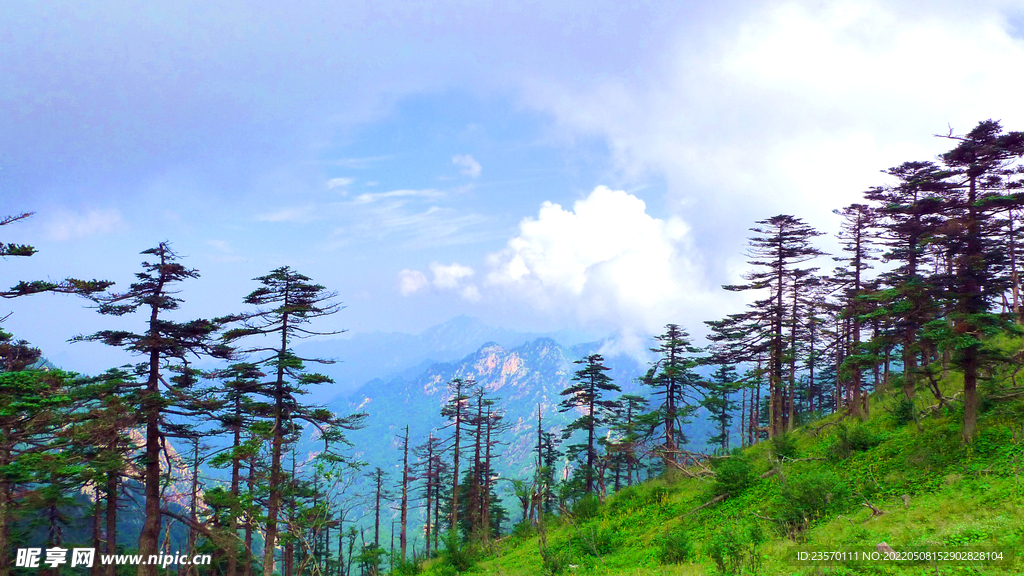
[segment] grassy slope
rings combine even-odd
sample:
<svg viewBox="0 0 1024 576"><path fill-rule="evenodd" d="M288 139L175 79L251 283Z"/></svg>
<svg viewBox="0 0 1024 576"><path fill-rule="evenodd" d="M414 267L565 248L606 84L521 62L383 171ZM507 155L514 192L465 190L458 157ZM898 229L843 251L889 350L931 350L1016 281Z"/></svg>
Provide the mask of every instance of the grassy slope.
<svg viewBox="0 0 1024 576"><path fill-rule="evenodd" d="M897 550L926 546L997 546L1015 556L1016 565L973 567L942 565L939 574L1024 574L1024 442L1024 399L983 404L979 438L971 447L960 446L960 415L955 407L921 419L921 432L911 423L899 426L892 414L900 395L882 392L872 395L872 416L860 430L876 446L854 452L848 458L836 458L838 414L797 429L795 459L818 459L783 462L781 475L757 478L772 467L772 447L766 441L743 452L752 464L754 482L737 495L699 511L692 511L715 496L714 480L708 477L653 481L614 494L590 518L552 519L546 529L550 555L564 563L563 573L661 575L721 574L711 556L715 544L739 543L746 565L734 574L935 574L935 567L884 566L879 563L827 570L788 563L794 545L827 547L873 546L884 541ZM500 541L469 573L515 576L548 573L540 555L536 533L520 533ZM777 522L800 496L816 484L838 482L834 489L821 489L829 500L799 528ZM680 531L691 542L688 561L664 564L659 559L665 539L680 542ZM442 559L428 566L427 574L453 574ZM959 380L954 374L943 386L954 391ZM877 516L864 504L866 500L886 513ZM933 396L922 390L919 402L934 402ZM751 533L763 535L760 545L751 544ZM841 426L855 426L848 418Z"/></svg>

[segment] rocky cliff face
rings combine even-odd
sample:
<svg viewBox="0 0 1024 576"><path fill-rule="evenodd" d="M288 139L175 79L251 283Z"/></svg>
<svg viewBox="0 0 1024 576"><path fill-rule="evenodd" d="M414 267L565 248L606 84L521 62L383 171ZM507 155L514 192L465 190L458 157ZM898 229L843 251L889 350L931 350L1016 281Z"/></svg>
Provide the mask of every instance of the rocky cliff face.
<svg viewBox="0 0 1024 576"><path fill-rule="evenodd" d="M369 414L366 428L352 433L351 437L363 459L387 469L399 458L397 436L408 423L413 444L422 442L429 434L445 435L441 428L447 423L440 417L440 408L448 400L447 383L454 378L473 379L497 400L497 408L503 411L506 429L499 437L502 446L496 469L504 476L525 478L532 474L533 462L530 450L536 440L536 412L540 405L545 430L557 432L577 416L556 411L561 391L566 388L577 366L571 351L549 338L539 338L518 347L507 349L494 343L487 343L460 361L434 365L412 380L398 378L386 383L378 380L367 384L351 396L349 402L332 405L338 413L347 413L360 408ZM612 378L626 391L637 390L632 380L644 369L629 357L608 358ZM589 345L590 351L597 351L599 344Z"/></svg>

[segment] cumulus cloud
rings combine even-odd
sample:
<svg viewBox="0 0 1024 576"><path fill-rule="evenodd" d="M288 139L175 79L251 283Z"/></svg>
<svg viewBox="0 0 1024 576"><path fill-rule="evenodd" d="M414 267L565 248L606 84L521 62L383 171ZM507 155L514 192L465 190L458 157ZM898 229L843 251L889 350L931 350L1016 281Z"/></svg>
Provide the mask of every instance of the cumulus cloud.
<svg viewBox="0 0 1024 576"><path fill-rule="evenodd" d="M119 211L115 209L92 209L82 212L73 212L67 211L59 212L49 223L47 229L50 237L55 240L62 241L77 239L110 232L124 227L124 222Z"/></svg>
<svg viewBox="0 0 1024 576"><path fill-rule="evenodd" d="M482 297L480 290L476 285L463 282L475 274L474 270L470 267L454 263L447 265L434 262L429 265L434 277L432 282L421 272L417 270L404 269L399 274L399 290L405 297L431 285L438 290L457 292L461 298L470 302L479 302Z"/></svg>
<svg viewBox="0 0 1024 576"><path fill-rule="evenodd" d="M425 275L421 272L417 270L404 269L398 273L399 287L399 291L404 297L414 293L427 286L429 282Z"/></svg>
<svg viewBox="0 0 1024 576"><path fill-rule="evenodd" d="M703 32L686 34L681 26L665 40L660 56L642 59L644 75L622 69L582 81L573 75L539 77L526 83L523 96L530 106L552 113L567 141L587 134L607 141L618 177L629 183L664 177L670 194L669 208L692 224L696 235L715 244L701 247L719 255L739 252L744 230L756 220L781 212L799 214L818 227L835 229L831 209L859 200L867 187L886 183L878 171L909 160L927 160L950 147L932 136L952 125L959 134L968 131L980 120L997 117L1008 129L1024 124L1024 112L1017 102L1024 87L1024 76L1005 73L1024 62L1024 41L1008 20L1006 2L984 2L968 5L871 0L789 1L756 3L702 22ZM923 78L940 79L941 89ZM724 259L708 258L710 267Z"/></svg>
<svg viewBox="0 0 1024 576"><path fill-rule="evenodd" d="M678 218L660 219L647 214L645 202L631 194L599 186L586 198L575 202L571 211L551 202L543 203L536 218L526 218L519 224L519 234L508 241L506 248L488 257L490 269L486 282L489 287L504 291L543 310L569 310L581 320L609 323L621 328L655 331L669 321L677 321L680 313L702 307L708 297L701 286L701 274L690 253L688 227Z"/></svg>
<svg viewBox="0 0 1024 576"><path fill-rule="evenodd" d="M430 268L433 272L434 278L433 282L436 287L444 289L454 289L458 287L462 279L470 277L474 275L474 270L470 267L454 263L450 265L443 265L435 262L430 264Z"/></svg>
<svg viewBox="0 0 1024 576"><path fill-rule="evenodd" d="M478 161L476 161L471 155L465 154L467 155L455 155L452 159L453 164L461 167L460 173L475 178L481 174L482 168Z"/></svg>
<svg viewBox="0 0 1024 576"><path fill-rule="evenodd" d="M480 301L482 297L480 292L478 288L474 285L468 285L463 288L460 292L460 296L464 299L471 302L476 302Z"/></svg>

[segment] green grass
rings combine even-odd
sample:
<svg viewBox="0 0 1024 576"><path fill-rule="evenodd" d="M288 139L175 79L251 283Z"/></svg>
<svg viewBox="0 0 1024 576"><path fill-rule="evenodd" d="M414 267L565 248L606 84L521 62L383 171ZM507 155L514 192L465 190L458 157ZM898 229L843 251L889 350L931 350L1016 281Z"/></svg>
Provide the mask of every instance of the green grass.
<svg viewBox="0 0 1024 576"><path fill-rule="evenodd" d="M765 441L744 451L752 481L737 484L732 474L730 486L745 486L724 501L698 511L694 510L717 495L714 477L660 479L629 488L611 496L587 520L552 519L547 525L548 563L541 557L537 533L529 528L495 543L467 573L512 576L546 574L553 566L563 574L652 575L756 574L761 575L936 574L936 567L868 563L828 568L793 564L794 547L842 550L854 546L872 548L884 541L899 552L926 546L947 551L952 547L996 547L1014 559L1015 565L941 565L937 574L1024 574L1024 398L983 404L977 441L967 447L960 444L960 413L956 405L920 419L921 431L913 423L897 424L901 393L884 391L873 394L870 419L863 423L833 415L795 430L793 459L782 462L781 473L763 479L758 477L774 467L772 444ZM436 560L426 566L425 574L453 574ZM926 390L918 391L919 409L935 402ZM960 376L952 372L943 385L951 395ZM990 393L1010 385L1007 377L987 386ZM885 512L875 515L865 502Z"/></svg>

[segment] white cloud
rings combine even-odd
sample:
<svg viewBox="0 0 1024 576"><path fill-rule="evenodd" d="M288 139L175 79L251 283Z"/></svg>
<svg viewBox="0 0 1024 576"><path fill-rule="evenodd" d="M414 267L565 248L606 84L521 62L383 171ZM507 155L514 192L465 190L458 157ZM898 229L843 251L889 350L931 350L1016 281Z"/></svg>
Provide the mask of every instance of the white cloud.
<svg viewBox="0 0 1024 576"><path fill-rule="evenodd" d="M446 193L435 189L402 189L385 192L377 193L364 193L357 196L353 199L356 204L366 204L389 198L417 198L434 199L444 197Z"/></svg>
<svg viewBox="0 0 1024 576"><path fill-rule="evenodd" d="M434 262L429 265L434 277L432 284L436 289L456 292L465 300L472 302L479 302L482 297L480 290L476 285L470 284L463 285L464 280L473 276L475 272L472 268L455 263L448 265L444 265ZM431 283L423 273L417 270L403 269L399 274L399 291L403 296L407 296L426 287Z"/></svg>
<svg viewBox="0 0 1024 576"><path fill-rule="evenodd" d="M436 287L444 289L454 289L458 288L462 279L470 277L474 275L474 270L470 267L454 263L450 265L442 265L436 262L432 262L429 266L434 275L434 279L433 283Z"/></svg>
<svg viewBox="0 0 1024 576"><path fill-rule="evenodd" d="M706 21L697 35L678 25L659 56L647 56L635 64L642 76L621 69L594 78L571 75L539 76L525 82L524 98L529 106L552 113L567 142L586 135L605 139L612 153L616 176L629 183L666 177L673 212L684 217L706 242L723 244L716 236L732 238L724 254L738 252L743 232L754 220L782 212L798 214L819 227L835 227L830 210L858 200L867 187L887 183L878 171L908 160L928 160L951 146L933 137L950 123L961 134L985 118L1002 119L1007 130L1024 126L1024 111L1017 102L1024 91L1024 75L1007 73L1024 63L1024 39L1012 35L1003 12L1010 4L986 2L967 4L833 0L824 2L790 1L753 4Z"/></svg>
<svg viewBox="0 0 1024 576"><path fill-rule="evenodd" d="M61 211L52 218L47 227L48 234L53 240L62 241L82 238L94 235L107 233L123 228L125 224L118 209L92 209L84 212Z"/></svg>
<svg viewBox="0 0 1024 576"><path fill-rule="evenodd" d="M460 292L461 297L466 300L472 302L479 302L482 297L480 292L478 288L474 285L469 285L464 287Z"/></svg>
<svg viewBox="0 0 1024 576"><path fill-rule="evenodd" d="M571 212L552 202L542 204L537 218L526 218L519 224L519 234L508 241L506 249L488 256L491 272L487 275L487 285L521 299L542 310L567 310L585 322L595 321L628 329L637 329L653 332L668 322L679 321L679 314L704 308L709 296L701 284L701 274L690 256L688 227L678 218L660 219L647 215L645 203L634 195L599 186L586 198L575 202Z"/></svg>
<svg viewBox="0 0 1024 576"><path fill-rule="evenodd" d="M346 187L354 182L354 178L344 177L338 177L327 180L327 189L333 189L339 187Z"/></svg>
<svg viewBox="0 0 1024 576"><path fill-rule="evenodd" d="M461 167L460 173L475 178L481 174L482 168L478 161L476 161L470 154L463 155L455 155L452 159L453 164Z"/></svg>
<svg viewBox="0 0 1024 576"><path fill-rule="evenodd" d="M404 297L414 293L427 286L429 282L423 273L417 270L404 269L398 273L399 287L399 291Z"/></svg>

